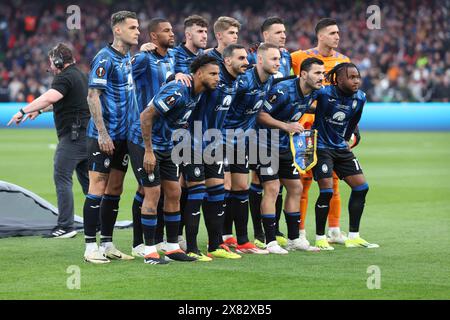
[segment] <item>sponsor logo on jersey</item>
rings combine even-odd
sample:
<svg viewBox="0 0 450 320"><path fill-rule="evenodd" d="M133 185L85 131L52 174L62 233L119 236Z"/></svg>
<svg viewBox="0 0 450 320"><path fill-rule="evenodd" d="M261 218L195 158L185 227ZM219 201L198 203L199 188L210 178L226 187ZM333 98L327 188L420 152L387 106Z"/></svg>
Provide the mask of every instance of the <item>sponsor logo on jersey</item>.
<svg viewBox="0 0 450 320"><path fill-rule="evenodd" d="M345 118L346 116L344 112L339 111L335 113L332 118L333 118L333 120L342 122Z"/></svg>

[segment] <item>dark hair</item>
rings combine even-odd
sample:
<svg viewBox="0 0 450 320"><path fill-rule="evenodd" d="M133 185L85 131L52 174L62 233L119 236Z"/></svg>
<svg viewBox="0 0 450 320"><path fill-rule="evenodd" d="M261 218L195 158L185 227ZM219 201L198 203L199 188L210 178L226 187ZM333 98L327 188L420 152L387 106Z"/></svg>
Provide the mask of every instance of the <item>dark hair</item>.
<svg viewBox="0 0 450 320"><path fill-rule="evenodd" d="M346 74L348 74L348 69L353 67L357 70L360 75L360 72L358 68L355 64L351 63L342 63L337 65L334 68L328 72L325 77L326 81L330 83L332 85L337 85L337 80L338 76L342 74L345 70Z"/></svg>
<svg viewBox="0 0 450 320"><path fill-rule="evenodd" d="M324 65L324 63L322 60L315 57L311 57L306 59L301 63L300 69L300 73L302 71L306 71L306 72L310 71L313 64Z"/></svg>
<svg viewBox="0 0 450 320"><path fill-rule="evenodd" d="M167 19L161 18L152 18L148 23L148 31L149 33L158 31L157 30L157 28L160 23L164 23L169 22Z"/></svg>
<svg viewBox="0 0 450 320"><path fill-rule="evenodd" d="M190 66L190 70L192 74L196 73L199 69L205 66L205 65L212 64L219 66L219 63L216 58L205 54L201 55L198 56L198 57L194 59Z"/></svg>
<svg viewBox="0 0 450 320"><path fill-rule="evenodd" d="M234 50L241 49L245 49L245 47L239 44L231 44L224 48L223 55L222 53L223 58L230 57L233 55Z"/></svg>
<svg viewBox="0 0 450 320"><path fill-rule="evenodd" d="M284 26L284 21L280 17L274 16L275 17L270 17L266 19L263 23L261 27L261 33L262 33L267 30L274 24L283 24Z"/></svg>
<svg viewBox="0 0 450 320"><path fill-rule="evenodd" d="M258 47L257 52L257 54L259 54L264 51L268 51L267 50L272 48L277 49L279 49L280 48L276 45L268 43L263 43Z"/></svg>
<svg viewBox="0 0 450 320"><path fill-rule="evenodd" d="M116 25L123 22L128 18L135 19L137 20L137 16L135 12L127 11L118 11L120 12L113 13L111 16L111 28L112 28Z"/></svg>
<svg viewBox="0 0 450 320"><path fill-rule="evenodd" d="M74 61L72 52L68 45L67 45L63 43L58 43L57 45L50 50L49 49L48 56L53 59L56 58L61 58L63 63L64 64L69 63L73 63Z"/></svg>
<svg viewBox="0 0 450 320"><path fill-rule="evenodd" d="M204 18L202 16L196 15L190 15L192 16L188 16L184 21L184 29L189 28L187 27L192 27L194 24L199 26L202 27L208 27L208 21Z"/></svg>
<svg viewBox="0 0 450 320"><path fill-rule="evenodd" d="M329 18L323 18L317 23L315 27L315 31L316 35L323 29L329 26L337 25L337 21L335 19Z"/></svg>

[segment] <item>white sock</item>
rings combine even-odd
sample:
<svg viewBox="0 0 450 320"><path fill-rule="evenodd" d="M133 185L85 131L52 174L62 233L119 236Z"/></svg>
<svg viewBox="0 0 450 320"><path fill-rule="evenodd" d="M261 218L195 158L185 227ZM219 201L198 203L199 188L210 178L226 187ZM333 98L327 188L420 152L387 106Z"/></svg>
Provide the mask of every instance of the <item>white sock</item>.
<svg viewBox="0 0 450 320"><path fill-rule="evenodd" d="M152 245L154 246L145 246L144 253L144 255L146 255L157 252L156 247L157 246Z"/></svg>
<svg viewBox="0 0 450 320"><path fill-rule="evenodd" d="M180 247L178 243L171 243L167 242L166 245L166 249L167 251L171 251L180 249Z"/></svg>
<svg viewBox="0 0 450 320"><path fill-rule="evenodd" d="M223 235L222 237L224 242L225 241L228 239L233 237L233 235L231 234L226 234L228 235Z"/></svg>
<svg viewBox="0 0 450 320"><path fill-rule="evenodd" d="M359 232L349 232L348 237L350 239L356 239L360 237L359 234Z"/></svg>
<svg viewBox="0 0 450 320"><path fill-rule="evenodd" d="M113 243L111 242L105 242L101 243L101 246L104 248L108 248L113 247Z"/></svg>
<svg viewBox="0 0 450 320"><path fill-rule="evenodd" d="M324 235L316 235L316 240L322 240L326 239L326 236Z"/></svg>
<svg viewBox="0 0 450 320"><path fill-rule="evenodd" d="M183 241L184 241L184 237L182 235L178 235L178 242Z"/></svg>
<svg viewBox="0 0 450 320"><path fill-rule="evenodd" d="M333 233L337 234L341 233L340 227L329 227L329 231Z"/></svg>
<svg viewBox="0 0 450 320"><path fill-rule="evenodd" d="M96 242L92 242L94 243L86 243L86 247L85 252L91 252L99 249L98 248L98 247Z"/></svg>

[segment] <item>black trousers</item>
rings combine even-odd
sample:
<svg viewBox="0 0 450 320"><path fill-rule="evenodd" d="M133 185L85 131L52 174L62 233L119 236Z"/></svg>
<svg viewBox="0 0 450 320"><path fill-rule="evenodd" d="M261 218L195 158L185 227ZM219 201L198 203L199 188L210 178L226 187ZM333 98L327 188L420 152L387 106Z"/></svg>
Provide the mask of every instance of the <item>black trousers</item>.
<svg viewBox="0 0 450 320"><path fill-rule="evenodd" d="M72 188L73 184L72 179L73 172L76 171L77 177L84 194L88 193L89 184L88 171L88 165L87 144L85 130L81 130L79 138L75 141L71 141L70 133L65 134L59 138L59 142L54 157L54 181L56 188L59 215L58 218L58 227L67 228L72 228L74 221L74 201Z"/></svg>

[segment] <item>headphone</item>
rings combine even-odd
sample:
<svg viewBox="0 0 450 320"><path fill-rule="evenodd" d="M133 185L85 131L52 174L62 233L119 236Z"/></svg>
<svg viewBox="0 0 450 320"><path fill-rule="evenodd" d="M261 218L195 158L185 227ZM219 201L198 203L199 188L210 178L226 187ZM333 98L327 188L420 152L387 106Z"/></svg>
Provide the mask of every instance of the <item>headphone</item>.
<svg viewBox="0 0 450 320"><path fill-rule="evenodd" d="M64 59L61 52L59 52L58 51L56 46L53 50L52 59L53 64L54 64L57 69L63 69L64 67ZM57 51L58 53L57 55Z"/></svg>

